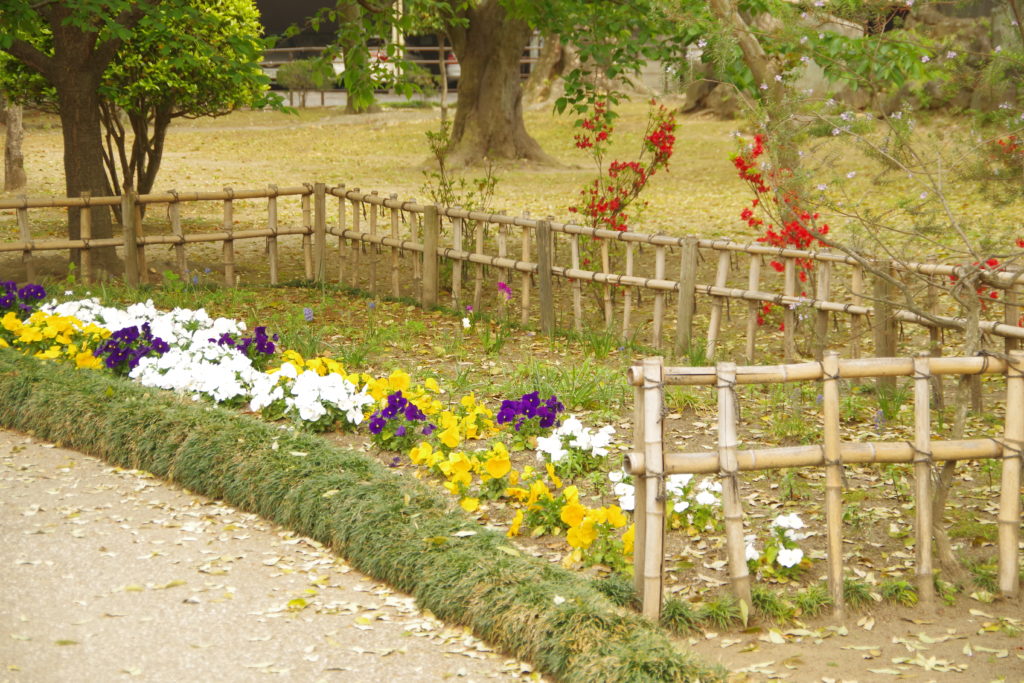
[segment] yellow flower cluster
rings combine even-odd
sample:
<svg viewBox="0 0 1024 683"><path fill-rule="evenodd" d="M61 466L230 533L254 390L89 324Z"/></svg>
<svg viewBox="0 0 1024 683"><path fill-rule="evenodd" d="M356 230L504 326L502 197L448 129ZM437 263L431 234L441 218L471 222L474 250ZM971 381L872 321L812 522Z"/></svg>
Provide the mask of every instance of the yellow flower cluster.
<svg viewBox="0 0 1024 683"><path fill-rule="evenodd" d="M38 358L72 361L80 368L100 369L103 361L92 352L100 342L110 336L111 332L92 323L85 325L75 317L55 315L36 310L27 321L23 321L13 312L8 312L0 320L0 348L14 348Z"/></svg>

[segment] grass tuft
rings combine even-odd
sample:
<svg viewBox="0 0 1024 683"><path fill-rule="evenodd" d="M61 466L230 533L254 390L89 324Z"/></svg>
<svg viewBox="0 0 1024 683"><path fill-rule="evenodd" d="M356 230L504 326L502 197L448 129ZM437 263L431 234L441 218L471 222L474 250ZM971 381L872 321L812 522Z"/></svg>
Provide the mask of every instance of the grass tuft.
<svg viewBox="0 0 1024 683"><path fill-rule="evenodd" d="M741 611L737 600L732 594L724 593L703 605L699 612L700 620L711 624L720 629L727 629L742 622Z"/></svg>
<svg viewBox="0 0 1024 683"><path fill-rule="evenodd" d="M639 608L640 602L632 581L629 577L617 573L613 573L603 578L591 580L591 585L617 606L633 608Z"/></svg>
<svg viewBox="0 0 1024 683"><path fill-rule="evenodd" d="M778 592L764 586L756 585L752 587L751 596L754 609L763 616L766 620L777 623L783 623L795 616L795 607L794 602L790 602Z"/></svg>
<svg viewBox="0 0 1024 683"><path fill-rule="evenodd" d="M684 635L698 629L701 616L700 612L689 603L676 597L670 597L664 602L660 622L662 626L679 635Z"/></svg>
<svg viewBox="0 0 1024 683"><path fill-rule="evenodd" d="M822 613L828 608L832 606L833 602L827 587L822 582L809 585L796 593L793 597L793 602L800 611L803 616L813 617Z"/></svg>
<svg viewBox="0 0 1024 683"><path fill-rule="evenodd" d="M907 581L903 580L892 579L883 582L880 587L881 594L884 600L897 603L908 607L916 605L918 601L918 595L915 587Z"/></svg>
<svg viewBox="0 0 1024 683"><path fill-rule="evenodd" d="M873 600L871 589L867 583L849 578L845 578L843 584L843 593L846 604L855 609L870 604Z"/></svg>

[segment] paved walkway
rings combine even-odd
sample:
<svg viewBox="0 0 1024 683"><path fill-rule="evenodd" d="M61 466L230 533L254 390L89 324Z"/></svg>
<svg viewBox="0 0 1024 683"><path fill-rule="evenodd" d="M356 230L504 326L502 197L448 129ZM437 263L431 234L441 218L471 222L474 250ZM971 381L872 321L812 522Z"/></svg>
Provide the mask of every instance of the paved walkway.
<svg viewBox="0 0 1024 683"><path fill-rule="evenodd" d="M142 472L118 470L97 459L0 430L0 681L256 681L278 677L302 681L473 681L532 679L529 666L501 655L462 629L450 628L415 607L413 599L363 575L313 541L297 536L256 516L192 494Z"/></svg>

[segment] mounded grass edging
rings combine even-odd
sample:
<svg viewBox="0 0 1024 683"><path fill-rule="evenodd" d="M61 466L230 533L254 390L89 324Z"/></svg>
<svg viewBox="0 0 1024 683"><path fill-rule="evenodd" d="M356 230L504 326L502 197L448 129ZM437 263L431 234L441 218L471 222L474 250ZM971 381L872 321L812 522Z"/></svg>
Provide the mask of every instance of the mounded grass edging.
<svg viewBox="0 0 1024 683"><path fill-rule="evenodd" d="M335 448L319 437L291 432L235 412L181 398L97 372L79 370L0 349L0 423L102 458L119 466L145 470L194 491L257 514L330 546L359 570L415 596L419 604L447 622L467 625L478 635L563 681L721 681L724 672L706 666L679 649L656 625L616 607L583 577L518 552L502 535L483 528L440 493L413 478L392 472L364 455ZM462 530L476 533L456 536Z"/></svg>

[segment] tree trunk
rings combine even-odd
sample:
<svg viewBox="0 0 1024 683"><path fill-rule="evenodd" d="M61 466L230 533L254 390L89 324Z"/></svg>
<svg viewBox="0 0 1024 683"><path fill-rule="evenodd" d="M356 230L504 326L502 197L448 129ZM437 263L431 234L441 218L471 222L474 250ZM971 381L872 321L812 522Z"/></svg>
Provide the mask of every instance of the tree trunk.
<svg viewBox="0 0 1024 683"><path fill-rule="evenodd" d="M4 191L16 190L24 186L27 180L24 168L24 161L22 149L24 134L22 115L22 106L18 104L7 104L6 109L6 133L4 155Z"/></svg>
<svg viewBox="0 0 1024 683"><path fill-rule="evenodd" d="M526 22L509 16L498 0L484 0L473 8L465 11L466 26L450 27L448 31L461 68L458 100L449 150L452 165L471 165L481 163L485 159L527 159L548 163L556 163L526 131L523 115L522 94L519 72L520 57L530 38L531 30Z"/></svg>
<svg viewBox="0 0 1024 683"><path fill-rule="evenodd" d="M569 70L579 65L579 60L572 49L568 46L563 44L558 36L554 34L544 35L544 43L538 59L527 81L523 87L524 93L524 99L528 105L538 104L547 102L555 97L560 96L564 89L555 87L565 73Z"/></svg>

